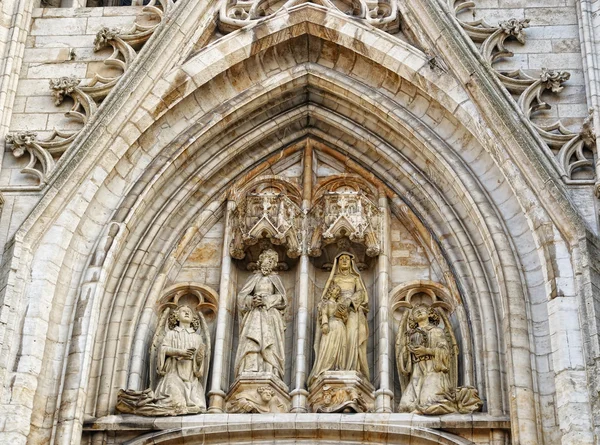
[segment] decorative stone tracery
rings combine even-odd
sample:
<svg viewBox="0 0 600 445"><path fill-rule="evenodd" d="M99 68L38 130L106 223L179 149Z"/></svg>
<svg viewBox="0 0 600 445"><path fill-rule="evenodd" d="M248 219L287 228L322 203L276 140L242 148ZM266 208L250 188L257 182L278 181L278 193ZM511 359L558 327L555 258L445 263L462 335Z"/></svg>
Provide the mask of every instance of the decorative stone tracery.
<svg viewBox="0 0 600 445"><path fill-rule="evenodd" d="M371 200L364 191L365 187L361 188L358 182L354 182L347 180L336 180L323 189L309 213L310 238L308 250L309 255L316 257L321 255L323 246L334 243L347 236L350 241L364 245L368 256L375 257L381 252L382 244L382 216L380 210Z"/></svg>
<svg viewBox="0 0 600 445"><path fill-rule="evenodd" d="M301 254L303 214L298 204L299 200L299 195L292 185L280 180L272 181L265 179L265 181L242 193L236 201L236 208L232 214L233 237L230 249L230 253L233 258L242 259L246 256L246 249L256 244L262 239L266 239L275 245L283 245L289 258L296 258Z"/></svg>

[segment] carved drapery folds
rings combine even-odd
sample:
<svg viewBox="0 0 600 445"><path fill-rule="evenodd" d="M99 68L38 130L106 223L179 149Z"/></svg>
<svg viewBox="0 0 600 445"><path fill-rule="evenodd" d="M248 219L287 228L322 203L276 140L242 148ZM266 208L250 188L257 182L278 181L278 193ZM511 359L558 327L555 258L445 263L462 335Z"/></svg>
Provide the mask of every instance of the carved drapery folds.
<svg viewBox="0 0 600 445"><path fill-rule="evenodd" d="M206 411L205 391L211 354L211 340L207 320L213 317L217 310L218 297L215 291L203 285L183 284L170 288L158 305L159 321L150 350L150 388L143 390L123 389L118 392L116 409L120 412L147 416L169 416L201 413Z"/></svg>
<svg viewBox="0 0 600 445"><path fill-rule="evenodd" d="M309 214L309 224L310 228L308 254L314 257L321 256L323 246L336 242L345 237L349 238L352 242L364 245L368 256L377 257L381 251L382 219L380 210L372 201L357 183L345 180L339 180L332 183L327 187L323 189L321 195L317 194L317 198Z"/></svg>
<svg viewBox="0 0 600 445"><path fill-rule="evenodd" d="M533 114L539 111L552 109L550 105L541 98L542 94L547 91L557 94L563 90L563 83L569 80L570 74L564 71L549 70L544 68L538 76L531 76L521 70L506 72L494 68L497 76L509 92L517 96L519 105L524 114L530 121L548 147L546 154L552 161L565 183L585 183L599 176L594 167L594 157L596 149L596 136L592 129L593 110L591 110L588 118L583 123L581 131L574 132L565 127L560 121L547 125L539 125L532 121ZM474 2L461 0L448 0L449 7L454 13L460 25L474 42L481 44L480 51L486 62L493 67L496 62L504 58L513 57L513 53L505 47L505 41L512 39L525 45L525 29L529 27L530 19L511 19L501 22L496 27L483 20L467 21L460 19L460 14L476 6ZM596 185L596 195L600 197L600 186Z"/></svg>
<svg viewBox="0 0 600 445"><path fill-rule="evenodd" d="M419 281L405 284L392 298L392 309L399 314L400 321L396 341L396 357L402 393L398 411L427 415L440 415L454 413L466 414L478 411L483 405L476 388L469 386L458 386L458 365L459 347L448 317L455 308L449 291L439 283Z"/></svg>
<svg viewBox="0 0 600 445"><path fill-rule="evenodd" d="M289 258L296 258L301 254L302 238L302 226L303 218L302 211L299 205L300 194L292 185L283 181L275 181L268 179L249 189L242 191L236 199L236 207L232 216L234 234L230 248L230 253L233 258L242 259L246 256L246 249L256 244L262 239L268 239L273 245L283 245Z"/></svg>
<svg viewBox="0 0 600 445"><path fill-rule="evenodd" d="M266 0L227 0L222 3L219 15L219 27L222 32L228 33L244 27L256 21L306 2L306 0L289 0L282 4ZM371 0L344 0L338 4L328 0L318 0L313 2L341 14L345 14L363 20L373 26L388 32L397 32L399 28L399 17L397 3L392 0L375 1Z"/></svg>

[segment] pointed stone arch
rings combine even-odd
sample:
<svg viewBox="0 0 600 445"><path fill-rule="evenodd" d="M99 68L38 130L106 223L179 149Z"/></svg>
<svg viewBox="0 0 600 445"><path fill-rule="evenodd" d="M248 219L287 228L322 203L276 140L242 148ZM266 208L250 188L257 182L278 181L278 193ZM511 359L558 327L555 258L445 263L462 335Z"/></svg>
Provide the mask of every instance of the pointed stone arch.
<svg viewBox="0 0 600 445"><path fill-rule="evenodd" d="M18 356L17 377L30 380L40 402L62 391L57 438L67 442L80 434L84 415L110 414L115 388L126 382L130 352L143 311L169 280L170 271L203 235L206 226L223 214L226 192L231 182L278 152L289 154L300 150L302 140L312 138L332 155L387 184L386 193L396 211L414 214L450 263L473 324L475 351L485 357L473 365L491 414L511 413L514 437L538 437L536 417L542 409L533 395L536 391L530 357L538 346L536 341L520 343L532 330L527 307L562 293L572 296L576 290L568 253L559 272L552 250L566 253L579 223L571 217L557 181L536 168L534 180L557 192L545 202L534 193L522 167L511 160L506 138L493 141L494 132L481 123L480 112L454 77L431 69L423 53L386 35L312 5L301 5L224 38L161 77L147 96L136 92L127 120L118 112L111 121L107 116L114 103L108 102L93 121L87 140L80 139L52 182L45 198L17 235L7 261L11 285L4 293L22 303L18 311L27 326L37 323L52 336L84 319L89 329L84 335L67 337L64 343L83 347L81 355L71 354L60 346L33 345L39 338L24 338L23 343L32 353ZM224 88L218 98L209 89L235 73L252 72L252 66L261 70L237 88ZM68 369L82 368L63 386L58 374L40 365L41 360L66 361ZM84 302L80 290L87 281L82 269L100 268L92 298ZM299 49L315 44L321 57L306 54L305 60L285 63L287 57L303 56ZM47 418L31 420L42 438L51 434ZM519 250L512 240L520 236L532 250ZM96 326L116 326L118 333L96 332ZM91 258L100 249L104 260L98 265ZM57 235L68 241L68 249L55 243ZM352 68L344 67L345 56L352 56ZM106 229L110 223L119 228L115 235ZM103 117L108 123L106 131L97 125ZM92 360L103 362L92 373ZM112 354L100 345L102 335ZM51 384L37 386L47 376ZM25 296L43 294L39 301ZM282 61L281 67L267 64L272 61Z"/></svg>

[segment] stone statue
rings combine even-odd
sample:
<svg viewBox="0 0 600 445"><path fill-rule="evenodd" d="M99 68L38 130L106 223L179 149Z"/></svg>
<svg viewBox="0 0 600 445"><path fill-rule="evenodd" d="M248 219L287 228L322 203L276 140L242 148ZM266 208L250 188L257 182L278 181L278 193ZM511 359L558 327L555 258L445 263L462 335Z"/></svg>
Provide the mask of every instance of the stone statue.
<svg viewBox="0 0 600 445"><path fill-rule="evenodd" d="M350 298L342 298L342 292L340 287L336 284L332 284L323 295L322 300L318 307L318 313L317 328L315 344L316 360L308 380L309 386L313 380L324 372L331 371L345 370L347 365L347 359L348 345L346 325L350 303Z"/></svg>
<svg viewBox="0 0 600 445"><path fill-rule="evenodd" d="M273 271L278 262L278 255L274 250L268 249L259 254L258 269L248 280L240 292L237 299L239 313L240 335L235 364L235 375L238 376L243 373L270 373L282 380L284 375L285 367L285 330L284 315L287 305L286 292L280 277Z"/></svg>
<svg viewBox="0 0 600 445"><path fill-rule="evenodd" d="M369 334L366 314L368 310L368 295L363 281L354 262L354 255L344 252L335 258L332 270L324 289L325 294L329 293L329 288L334 285L340 288L339 304L343 305L348 304L347 315L342 315L345 310L337 311L345 319L346 341L346 363L342 369L360 373L365 379L369 381L369 370L367 360L367 342ZM322 337L326 335L321 328L321 339L319 340L319 331L317 331L317 341L323 341Z"/></svg>
<svg viewBox="0 0 600 445"><path fill-rule="evenodd" d="M185 305L179 306L169 304L163 312L154 340L151 354L159 379L155 389L148 389L144 391L119 390L116 407L119 412L150 416L166 416L201 413L206 411L205 389L206 377L210 352L210 340L208 328L202 314Z"/></svg>
<svg viewBox="0 0 600 445"><path fill-rule="evenodd" d="M337 412L368 412L374 410L374 389L369 380L369 371L367 359L368 326L366 316L368 309L368 295L363 281L354 263L354 255L344 252L335 258L330 276L324 288L322 299L318 306L318 316L315 337L315 347L316 359L308 380L309 392L308 402L314 412L332 413Z"/></svg>
<svg viewBox="0 0 600 445"><path fill-rule="evenodd" d="M432 307L424 304L418 304L404 314L396 342L396 353L402 389L402 395L398 411L430 415L439 415L451 413L471 413L480 409L482 404L476 389L469 387L457 387L457 355L458 349L446 316ZM444 328L439 327L441 317Z"/></svg>

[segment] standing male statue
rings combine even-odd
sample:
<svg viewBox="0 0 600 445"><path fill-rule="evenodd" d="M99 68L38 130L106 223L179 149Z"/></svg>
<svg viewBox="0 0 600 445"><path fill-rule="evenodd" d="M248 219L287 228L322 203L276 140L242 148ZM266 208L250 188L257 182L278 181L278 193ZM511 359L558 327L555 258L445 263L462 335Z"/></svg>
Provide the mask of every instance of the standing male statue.
<svg viewBox="0 0 600 445"><path fill-rule="evenodd" d="M284 314L287 304L286 291L280 278L274 270L278 262L278 254L273 250L269 249L260 253L257 270L248 280L240 292L237 300L239 313L240 333L239 344L236 356L235 373L236 377L246 373L270 373L283 381L285 369L285 331Z"/></svg>

